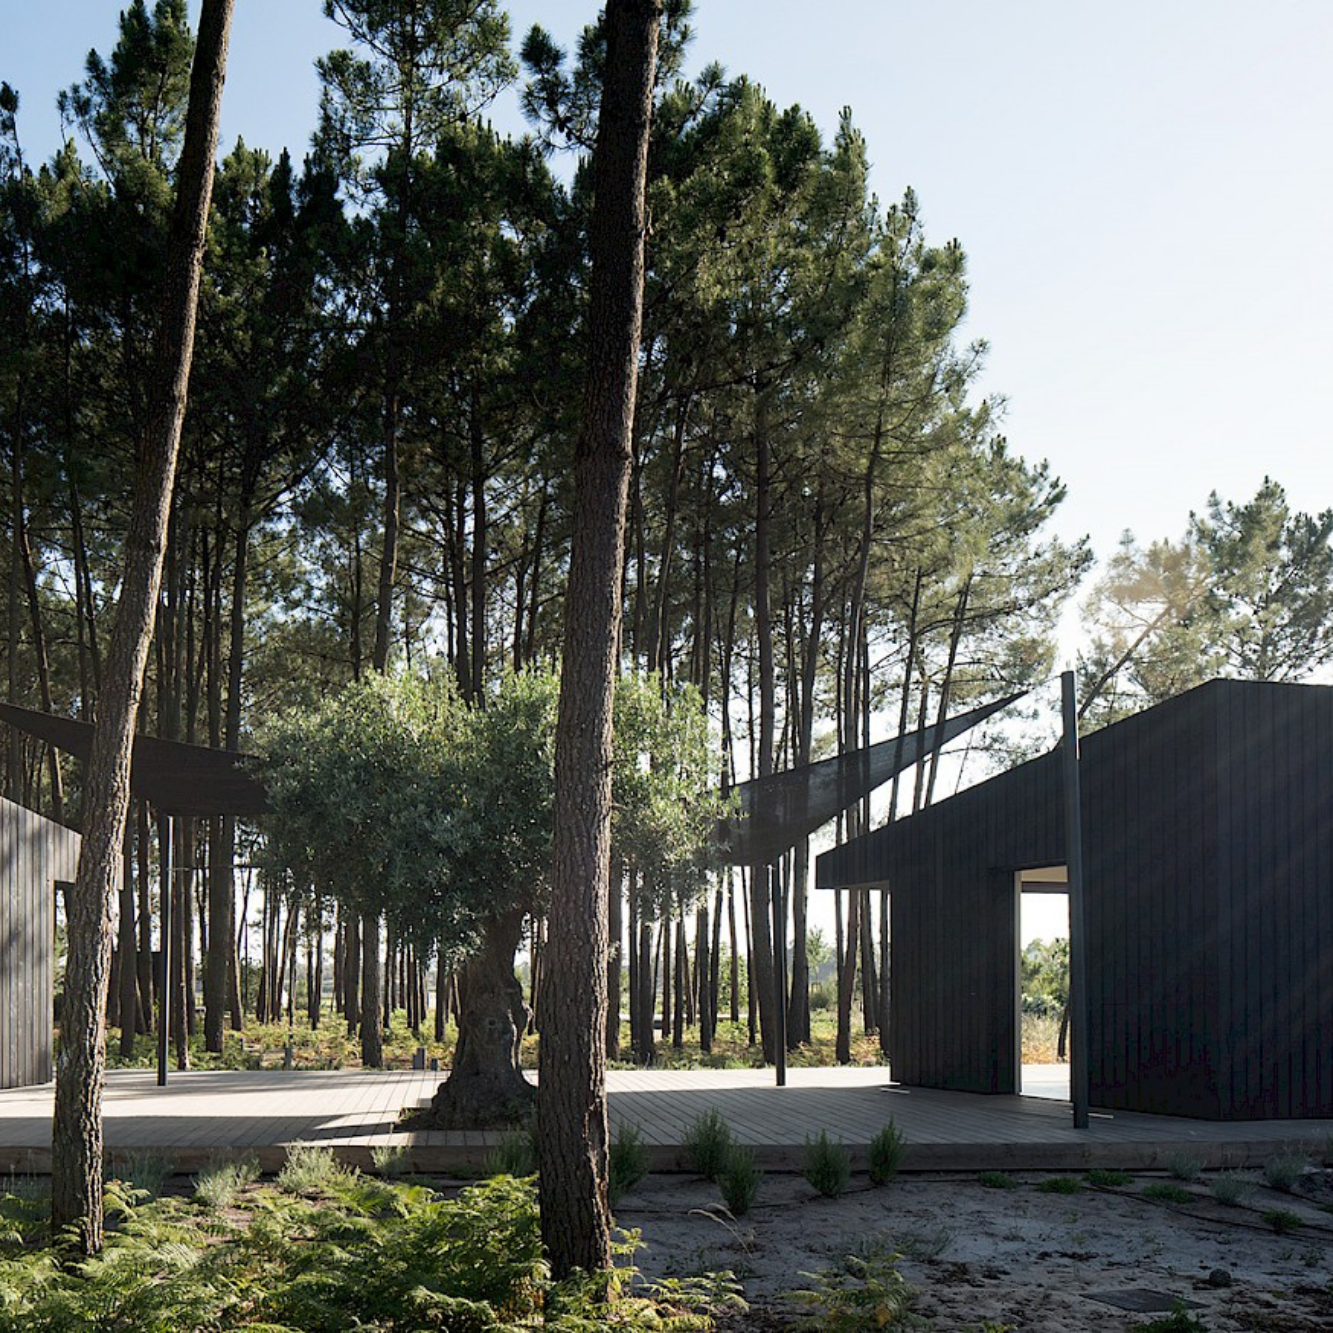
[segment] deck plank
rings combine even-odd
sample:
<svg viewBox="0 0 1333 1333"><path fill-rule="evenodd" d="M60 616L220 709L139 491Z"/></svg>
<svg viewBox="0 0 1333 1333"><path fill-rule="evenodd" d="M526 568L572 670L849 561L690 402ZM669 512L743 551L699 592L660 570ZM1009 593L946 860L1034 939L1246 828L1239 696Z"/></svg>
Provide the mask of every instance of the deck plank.
<svg viewBox="0 0 1333 1333"><path fill-rule="evenodd" d="M1095 1113L1088 1131L1074 1131L1068 1103L1013 1095L984 1095L900 1087L881 1069L793 1069L786 1088L775 1088L771 1070L613 1070L607 1076L612 1127L638 1126L657 1170L684 1166L681 1143L691 1122L712 1108L724 1116L737 1140L754 1148L766 1166L798 1168L805 1140L823 1131L849 1146L859 1163L871 1138L892 1118L908 1142L907 1170L959 1170L1089 1166L1160 1167L1185 1145L1207 1162L1256 1163L1278 1149L1298 1143L1317 1153L1333 1131L1333 1120L1214 1122L1127 1113ZM256 1152L267 1167L281 1161L285 1145L298 1141L328 1144L355 1163L368 1166L371 1146L405 1142L419 1171L479 1164L501 1136L496 1133L406 1132L397 1127L399 1109L427 1102L443 1075L417 1072L339 1071L199 1071L173 1074L163 1090L149 1071L113 1071L108 1075L104 1105L106 1140L110 1151L158 1153L187 1171L224 1152ZM53 1085L0 1091L0 1170L43 1171L49 1162Z"/></svg>

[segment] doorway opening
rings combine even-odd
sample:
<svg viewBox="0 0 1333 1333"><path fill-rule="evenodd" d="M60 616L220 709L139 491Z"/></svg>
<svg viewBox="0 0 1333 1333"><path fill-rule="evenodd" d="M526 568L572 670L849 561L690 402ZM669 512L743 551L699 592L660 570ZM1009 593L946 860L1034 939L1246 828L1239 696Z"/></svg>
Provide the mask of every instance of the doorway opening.
<svg viewBox="0 0 1333 1333"><path fill-rule="evenodd" d="M1069 1029L1069 955L1070 921L1067 869L1063 864L1025 869L1015 873L1019 953L1015 971L1019 1040L1019 1091L1024 1095L1064 1101L1070 1100Z"/></svg>

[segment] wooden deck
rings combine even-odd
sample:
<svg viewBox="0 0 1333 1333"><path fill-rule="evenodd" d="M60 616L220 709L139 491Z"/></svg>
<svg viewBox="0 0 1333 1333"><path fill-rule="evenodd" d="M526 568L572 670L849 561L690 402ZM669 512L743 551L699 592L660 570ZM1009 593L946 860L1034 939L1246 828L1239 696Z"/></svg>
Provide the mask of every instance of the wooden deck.
<svg viewBox="0 0 1333 1333"><path fill-rule="evenodd" d="M980 1095L901 1087L890 1082L888 1069L791 1069L787 1088L775 1088L771 1070L612 1071L608 1078L612 1124L638 1126L657 1170L688 1169L680 1146L686 1127L702 1112L716 1108L770 1170L798 1167L805 1138L824 1130L863 1160L865 1145L891 1118L908 1140L907 1170L944 1171L1162 1167L1183 1151L1207 1165L1246 1166L1293 1145L1321 1158L1329 1147L1333 1120L1261 1121L1221 1124L1174 1117L1095 1112L1088 1131L1073 1130L1068 1104L1048 1098ZM479 1164L501 1134L476 1132L403 1133L395 1128L400 1109L428 1102L441 1074L392 1072L194 1072L172 1075L167 1089L159 1089L150 1071L115 1071L108 1076L104 1108L108 1151L165 1157L187 1172L221 1156L254 1153L268 1170L280 1166L288 1143L326 1143L352 1164L368 1166L372 1146L407 1143L414 1169L427 1172L453 1170ZM53 1086L0 1091L0 1171L38 1174L49 1169Z"/></svg>

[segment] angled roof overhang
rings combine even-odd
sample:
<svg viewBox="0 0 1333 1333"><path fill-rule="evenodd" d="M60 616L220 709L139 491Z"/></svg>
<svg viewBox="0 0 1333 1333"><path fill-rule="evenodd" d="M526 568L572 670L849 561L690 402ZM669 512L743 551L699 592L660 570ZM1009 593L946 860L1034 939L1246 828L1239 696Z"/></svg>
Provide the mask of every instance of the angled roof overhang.
<svg viewBox="0 0 1333 1333"><path fill-rule="evenodd" d="M1021 691L971 711L881 743L792 770L740 784L735 790L740 806L740 815L719 825L718 836L724 862L736 865L767 865L888 780L995 713L1009 706L1027 692Z"/></svg>
<svg viewBox="0 0 1333 1333"><path fill-rule="evenodd" d="M253 816L265 813L268 807L263 783L251 770L253 756L142 735L135 736L131 764L131 791L165 814L197 816L228 815ZM86 761L91 750L93 725L73 719L31 710L0 702L0 721Z"/></svg>

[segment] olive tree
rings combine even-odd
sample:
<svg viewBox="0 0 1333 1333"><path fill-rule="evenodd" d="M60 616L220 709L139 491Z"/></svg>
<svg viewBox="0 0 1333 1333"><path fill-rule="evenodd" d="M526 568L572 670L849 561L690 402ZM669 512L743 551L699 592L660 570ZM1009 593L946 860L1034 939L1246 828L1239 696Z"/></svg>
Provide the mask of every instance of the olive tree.
<svg viewBox="0 0 1333 1333"><path fill-rule="evenodd" d="M519 1069L519 1046L530 1017L513 965L526 918L544 911L550 887L554 798L553 757L558 680L548 673L511 673L482 699L466 704L447 677L370 676L307 709L288 713L262 736L263 774L271 809L266 821L266 856L271 866L364 915L383 913L400 937L443 949L460 968L459 1036L450 1075L437 1092L427 1119L441 1126L474 1126L520 1120L532 1109L535 1091ZM718 762L709 750L707 722L695 692L636 682L627 687L617 719L617 838L663 887L698 874L700 849L710 835L718 809L708 781Z"/></svg>

